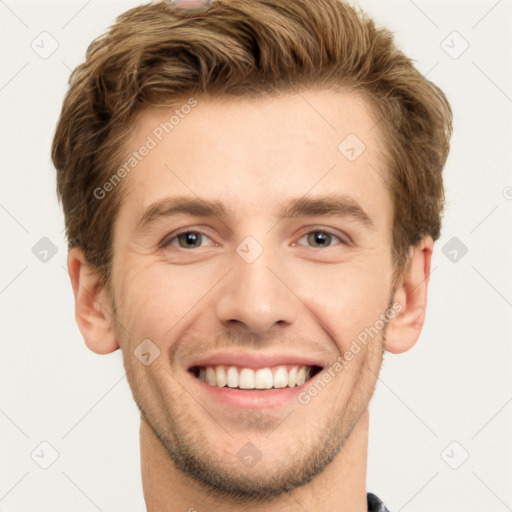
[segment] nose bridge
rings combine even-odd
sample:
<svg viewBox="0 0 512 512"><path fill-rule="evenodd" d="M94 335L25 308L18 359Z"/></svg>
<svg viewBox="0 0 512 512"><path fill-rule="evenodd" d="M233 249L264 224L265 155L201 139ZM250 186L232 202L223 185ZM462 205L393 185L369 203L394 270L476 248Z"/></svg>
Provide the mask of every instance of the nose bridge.
<svg viewBox="0 0 512 512"><path fill-rule="evenodd" d="M253 332L264 332L270 329L277 323L290 324L294 322L299 312L300 301L297 297L289 288L287 281L286 263L283 259L285 256L278 248L271 246L271 236L266 236L262 243L252 236L248 236L238 245L232 255L232 263L233 269L228 274L221 290L219 299L217 303L217 313L220 321L227 324L240 323Z"/></svg>

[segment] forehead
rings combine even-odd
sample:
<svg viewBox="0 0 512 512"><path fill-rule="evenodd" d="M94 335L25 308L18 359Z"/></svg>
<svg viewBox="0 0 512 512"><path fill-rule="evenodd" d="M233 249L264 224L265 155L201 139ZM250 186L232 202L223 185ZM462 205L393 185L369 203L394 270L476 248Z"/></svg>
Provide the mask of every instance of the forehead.
<svg viewBox="0 0 512 512"><path fill-rule="evenodd" d="M139 114L128 145L128 153L144 153L126 179L124 194L132 212L140 214L157 200L173 195L180 196L188 195L209 199L223 198L232 205L230 210L238 212L251 208L253 213L267 209L272 201L282 212L282 200L288 195L295 198L310 194L349 193L359 202L366 203L370 210L381 202L381 208L389 209L389 199L386 194L384 153L376 116L368 102L356 94L327 90L266 96L248 99L226 98L183 97L171 107L147 108Z"/></svg>

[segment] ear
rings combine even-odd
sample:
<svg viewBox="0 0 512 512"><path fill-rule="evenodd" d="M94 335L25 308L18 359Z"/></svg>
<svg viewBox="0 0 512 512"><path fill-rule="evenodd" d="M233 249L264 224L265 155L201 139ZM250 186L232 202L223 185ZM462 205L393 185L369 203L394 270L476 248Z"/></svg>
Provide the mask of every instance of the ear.
<svg viewBox="0 0 512 512"><path fill-rule="evenodd" d="M389 322L387 330L385 346L386 350L392 353L402 353L412 348L419 338L425 319L427 300L427 290L429 282L432 251L433 251L433 239L428 235L415 246L411 247L409 264L398 284L394 296L394 303L399 303L402 307L401 312Z"/></svg>
<svg viewBox="0 0 512 512"><path fill-rule="evenodd" d="M86 261L81 248L74 247L68 252L67 264L75 299L75 320L88 348L97 354L105 354L115 351L119 347L112 324L112 314L108 291L101 288L101 282Z"/></svg>

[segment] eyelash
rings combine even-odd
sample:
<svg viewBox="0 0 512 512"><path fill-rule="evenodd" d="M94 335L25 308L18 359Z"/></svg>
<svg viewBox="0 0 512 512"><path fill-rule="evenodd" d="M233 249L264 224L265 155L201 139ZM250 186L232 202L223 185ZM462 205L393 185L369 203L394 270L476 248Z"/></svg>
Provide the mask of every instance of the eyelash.
<svg viewBox="0 0 512 512"><path fill-rule="evenodd" d="M188 233L198 233L211 239L206 232L200 229L185 229L180 231L170 238L166 239L160 243L160 248L165 248L171 245L173 240L177 240L178 236ZM339 236L326 229L313 229L301 235L300 239L312 233L321 233L326 234L338 239L342 245L348 245L348 243ZM315 249L329 249L334 246L329 246L327 247L321 247ZM194 250L199 248L185 249L179 246L178 249L189 250Z"/></svg>

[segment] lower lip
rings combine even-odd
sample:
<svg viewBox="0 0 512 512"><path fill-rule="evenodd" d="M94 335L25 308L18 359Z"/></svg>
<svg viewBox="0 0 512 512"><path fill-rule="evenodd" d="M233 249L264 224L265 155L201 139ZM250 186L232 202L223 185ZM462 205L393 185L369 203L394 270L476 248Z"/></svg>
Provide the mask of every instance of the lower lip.
<svg viewBox="0 0 512 512"><path fill-rule="evenodd" d="M242 390L235 388L211 386L196 377L189 372L190 376L202 392L206 393L209 397L217 402L240 409L257 409L276 408L297 399L298 395L310 385L311 378L301 385L291 388L287 387L285 388L262 390Z"/></svg>

